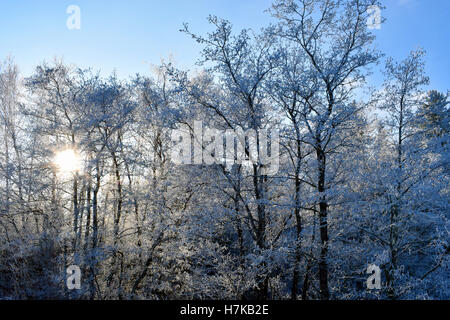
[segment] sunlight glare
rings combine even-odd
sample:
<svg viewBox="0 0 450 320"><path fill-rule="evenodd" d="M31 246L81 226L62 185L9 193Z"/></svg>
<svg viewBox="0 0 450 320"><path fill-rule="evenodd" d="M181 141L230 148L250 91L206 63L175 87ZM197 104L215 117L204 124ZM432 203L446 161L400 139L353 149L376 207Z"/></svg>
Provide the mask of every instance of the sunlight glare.
<svg viewBox="0 0 450 320"><path fill-rule="evenodd" d="M81 160L78 154L72 149L67 149L56 153L54 160L54 162L58 169L60 173L66 174L69 173L73 173L78 172L81 168Z"/></svg>

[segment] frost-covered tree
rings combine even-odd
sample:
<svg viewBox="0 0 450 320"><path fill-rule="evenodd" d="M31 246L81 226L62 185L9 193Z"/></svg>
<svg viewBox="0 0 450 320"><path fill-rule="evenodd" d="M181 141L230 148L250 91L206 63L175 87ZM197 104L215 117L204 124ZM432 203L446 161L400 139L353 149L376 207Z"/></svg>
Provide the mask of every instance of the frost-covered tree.
<svg viewBox="0 0 450 320"><path fill-rule="evenodd" d="M312 183L315 187L317 195L321 249L319 260L319 278L321 299L328 299L330 295L328 280L329 223L330 199L336 191L334 187L337 173L330 171L334 155L338 154L340 147L346 144L351 136L345 134L347 126L360 108L352 100L353 93L365 79L367 67L378 61L379 53L372 47L374 37L366 27L369 6L380 4L376 1L305 1L281 0L274 3L272 13L280 22L282 29L279 36L294 43L300 51L304 52L308 59L307 72L311 73L318 81L313 83L318 86L314 91L314 95L305 101L301 115L307 129L305 140L316 152L316 168Z"/></svg>

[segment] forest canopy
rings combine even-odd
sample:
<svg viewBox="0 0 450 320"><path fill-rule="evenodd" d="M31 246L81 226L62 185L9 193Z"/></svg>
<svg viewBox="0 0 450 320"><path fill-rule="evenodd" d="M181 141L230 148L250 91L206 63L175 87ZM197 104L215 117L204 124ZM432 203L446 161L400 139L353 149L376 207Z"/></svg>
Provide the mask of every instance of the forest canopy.
<svg viewBox="0 0 450 320"><path fill-rule="evenodd" d="M0 299L295 299L449 299L449 93L429 89L425 66L425 49L416 49L398 62L376 49L374 32L367 25L374 7L384 8L377 0L275 0L268 13L277 22L260 30L234 30L232 22L210 15L211 33L197 34L187 23L180 30L203 47L199 60L203 70L194 74L165 61L153 69L153 74L121 79L114 73L106 77L91 69L82 69L58 59L38 65L31 76L22 76L12 57L0 65ZM381 269L381 289L370 289L366 284L369 264ZM81 274L81 284L75 291L68 286L68 266L77 266ZM384 82L377 88L368 85L367 79L375 67L383 70ZM180 143L187 143L180 161ZM272 160L269 171L264 155Z"/></svg>

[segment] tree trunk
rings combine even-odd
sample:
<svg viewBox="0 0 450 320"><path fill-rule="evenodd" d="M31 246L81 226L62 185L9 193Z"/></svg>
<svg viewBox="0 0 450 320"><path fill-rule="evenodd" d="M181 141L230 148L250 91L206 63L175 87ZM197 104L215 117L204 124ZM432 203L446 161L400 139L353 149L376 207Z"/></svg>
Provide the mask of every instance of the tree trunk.
<svg viewBox="0 0 450 320"><path fill-rule="evenodd" d="M329 300L328 275L327 255L328 249L328 231L327 208L328 206L325 194L325 175L326 161L325 154L319 145L317 149L317 156L319 169L318 180L318 189L320 198L319 207L319 225L321 244L321 248L319 262L319 284L320 296L321 300Z"/></svg>
<svg viewBox="0 0 450 320"><path fill-rule="evenodd" d="M302 221L300 213L300 192L301 184L300 177L301 155L300 134L297 126L295 122L294 124L296 129L297 137L297 152L296 157L297 161L295 165L295 187L294 204L295 202L294 214L296 221L296 242L295 257L293 275L293 282L291 294L291 300L297 300L298 292L298 287L300 267L301 249L301 243Z"/></svg>

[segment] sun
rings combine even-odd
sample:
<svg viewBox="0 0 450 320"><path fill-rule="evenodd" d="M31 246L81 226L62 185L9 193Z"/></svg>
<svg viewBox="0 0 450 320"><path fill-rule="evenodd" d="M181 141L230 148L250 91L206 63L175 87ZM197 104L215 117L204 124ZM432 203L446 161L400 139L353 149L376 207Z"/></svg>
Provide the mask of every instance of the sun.
<svg viewBox="0 0 450 320"><path fill-rule="evenodd" d="M65 174L71 173L75 173L81 170L81 160L79 155L72 149L68 149L57 152L54 159L54 163L58 169L60 173Z"/></svg>

